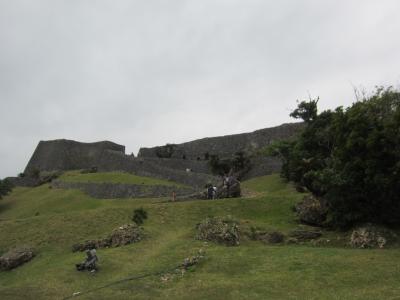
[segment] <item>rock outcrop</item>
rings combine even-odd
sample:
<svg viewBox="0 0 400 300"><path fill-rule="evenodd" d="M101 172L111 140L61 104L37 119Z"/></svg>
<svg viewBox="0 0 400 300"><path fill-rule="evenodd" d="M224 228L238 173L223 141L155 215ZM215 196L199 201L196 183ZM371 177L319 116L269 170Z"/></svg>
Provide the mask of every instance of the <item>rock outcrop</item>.
<svg viewBox="0 0 400 300"><path fill-rule="evenodd" d="M126 245L138 242L142 239L143 235L143 231L140 227L135 224L127 224L114 229L110 235L105 238L100 239L96 240L88 240L82 243L77 243L72 246L72 252L103 248L112 247L117 247Z"/></svg>
<svg viewBox="0 0 400 300"><path fill-rule="evenodd" d="M227 246L237 246L240 242L239 227L237 222L228 217L224 218L216 217L211 218L207 218L197 226L198 233L197 235L197 239L206 241L210 241L226 245Z"/></svg>
<svg viewBox="0 0 400 300"><path fill-rule="evenodd" d="M321 226L326 219L327 215L327 211L326 207L322 204L320 200L311 195L306 195L301 202L296 205L295 208L297 214L299 218L302 223L312 225Z"/></svg>
<svg viewBox="0 0 400 300"><path fill-rule="evenodd" d="M390 241L394 240L396 236L393 232L386 228L378 226L371 224L365 224L353 230L350 239L350 245L355 248L384 248Z"/></svg>
<svg viewBox="0 0 400 300"><path fill-rule="evenodd" d="M35 256L35 252L32 248L24 247L20 247L18 248L12 249L7 252L0 257L0 270L10 270L19 266L29 261Z"/></svg>

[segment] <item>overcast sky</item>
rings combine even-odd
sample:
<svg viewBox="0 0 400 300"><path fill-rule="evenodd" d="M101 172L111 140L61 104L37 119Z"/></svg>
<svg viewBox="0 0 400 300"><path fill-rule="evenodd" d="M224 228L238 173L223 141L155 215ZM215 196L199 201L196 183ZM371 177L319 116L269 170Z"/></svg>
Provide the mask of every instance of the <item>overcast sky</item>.
<svg viewBox="0 0 400 300"><path fill-rule="evenodd" d="M119 1L51 0L0 0L0 178L22 172L39 140L64 138L87 142L109 140L125 145L128 153L137 152L140 147L182 142L203 137L245 132L293 121L289 117L290 110L296 107L296 99L320 96L320 109L349 105L355 101L353 86L372 91L375 85L392 85L400 87L400 1L396 0L295 0L291 1L247 0L143 0Z"/></svg>

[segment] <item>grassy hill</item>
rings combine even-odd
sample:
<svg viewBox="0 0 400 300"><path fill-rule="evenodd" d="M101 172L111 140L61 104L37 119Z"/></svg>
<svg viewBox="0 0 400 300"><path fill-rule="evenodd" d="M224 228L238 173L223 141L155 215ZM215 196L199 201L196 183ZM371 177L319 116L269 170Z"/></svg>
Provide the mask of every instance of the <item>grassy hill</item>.
<svg viewBox="0 0 400 300"><path fill-rule="evenodd" d="M399 249L371 250L356 250L343 247L345 235L325 231L324 238L333 242L318 247L311 244L299 245L266 245L260 242L243 239L239 247L227 247L195 240L195 225L208 216L223 216L230 215L241 222L241 227L257 226L286 233L299 226L290 207L303 196L274 175L254 179L243 183L247 198L207 201L197 200L182 202L168 202L164 199L93 199L78 191L50 189L48 185L32 188L16 188L11 195L0 201L0 253L16 245L32 245L38 250L38 255L30 262L9 272L0 272L0 299L62 299L76 292L98 287L123 278L166 270L179 264L186 257L197 252L201 248L206 251L206 259L182 276L176 276L169 280L162 280L160 275L121 283L82 296L76 299L313 299L396 299L400 293L399 279L400 271L398 264L400 253ZM123 247L98 250L100 271L94 275L75 271L74 264L83 260L84 253L71 253L71 245L84 240L104 237L116 227L129 222L134 209L141 207L148 211L149 218L144 225L146 237L143 241ZM117 180L112 176L107 181Z"/></svg>

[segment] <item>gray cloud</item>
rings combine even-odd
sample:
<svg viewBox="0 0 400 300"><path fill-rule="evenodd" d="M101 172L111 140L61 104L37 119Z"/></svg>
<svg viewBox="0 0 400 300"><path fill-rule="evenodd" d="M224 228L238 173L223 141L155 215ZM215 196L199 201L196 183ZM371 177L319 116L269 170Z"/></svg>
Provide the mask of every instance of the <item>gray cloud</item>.
<svg viewBox="0 0 400 300"><path fill-rule="evenodd" d="M66 138L84 141L111 140L126 145L128 152L136 152L140 146L150 146L172 142L180 142L202 137L250 131L290 121L289 112L296 104L295 100L320 95L321 110L354 103L353 86L363 85L369 91L376 85L398 85L400 81L400 38L400 22L397 17L400 6L398 0L302 1L222 1L157 0L151 1L43 1L0 0L0 134L2 138L0 149L0 177L16 174L22 170L39 140Z"/></svg>

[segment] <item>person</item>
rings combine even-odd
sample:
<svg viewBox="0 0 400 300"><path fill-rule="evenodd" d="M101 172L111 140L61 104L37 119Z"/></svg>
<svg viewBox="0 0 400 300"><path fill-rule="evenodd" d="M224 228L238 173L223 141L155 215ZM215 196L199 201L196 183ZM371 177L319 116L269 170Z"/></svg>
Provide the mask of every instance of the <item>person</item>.
<svg viewBox="0 0 400 300"><path fill-rule="evenodd" d="M87 250L86 253L87 256L84 262L79 264L76 264L76 268L78 271L82 271L87 270L93 272L97 271L97 268L96 263L98 260L96 249L90 249L92 250Z"/></svg>
<svg viewBox="0 0 400 300"><path fill-rule="evenodd" d="M172 193L172 201L175 202L176 200L176 193L174 190Z"/></svg>
<svg viewBox="0 0 400 300"><path fill-rule="evenodd" d="M208 186L207 193L207 199L213 199L213 186L211 184Z"/></svg>
<svg viewBox="0 0 400 300"><path fill-rule="evenodd" d="M217 193L217 187L215 186L213 186L213 192L212 199L216 199Z"/></svg>

